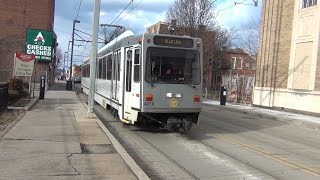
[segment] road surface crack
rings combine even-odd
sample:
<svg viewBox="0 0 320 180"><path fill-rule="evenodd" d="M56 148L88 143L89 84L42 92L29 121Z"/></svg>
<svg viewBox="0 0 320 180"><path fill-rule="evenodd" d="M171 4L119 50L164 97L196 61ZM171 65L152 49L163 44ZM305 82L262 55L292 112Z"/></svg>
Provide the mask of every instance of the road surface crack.
<svg viewBox="0 0 320 180"><path fill-rule="evenodd" d="M70 157L74 154L69 154L71 155L67 156L68 164L70 166L74 169L75 173L77 173L77 175L81 175L74 166L72 166Z"/></svg>

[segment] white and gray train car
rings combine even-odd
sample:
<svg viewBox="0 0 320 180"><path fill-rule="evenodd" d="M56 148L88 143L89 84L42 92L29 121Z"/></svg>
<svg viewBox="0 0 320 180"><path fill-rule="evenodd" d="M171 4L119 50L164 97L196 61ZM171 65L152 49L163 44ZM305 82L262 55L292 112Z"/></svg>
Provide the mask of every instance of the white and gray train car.
<svg viewBox="0 0 320 180"><path fill-rule="evenodd" d="M94 100L106 109L111 109L115 116L118 116L120 120L127 124L146 123L154 121L171 130L189 130L193 123L198 124L198 117L201 110L202 98L203 47L201 39L185 36L181 36L154 34L144 34L135 37L131 31L127 31L103 47L98 52L97 61L95 91L95 95ZM89 94L90 64L89 59L87 59L82 66L82 79L81 86L84 93Z"/></svg>

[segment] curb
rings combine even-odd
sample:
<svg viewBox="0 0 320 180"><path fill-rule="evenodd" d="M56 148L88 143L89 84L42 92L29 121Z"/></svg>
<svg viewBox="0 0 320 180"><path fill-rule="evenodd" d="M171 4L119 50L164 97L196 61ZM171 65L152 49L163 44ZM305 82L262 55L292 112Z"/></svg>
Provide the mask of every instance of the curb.
<svg viewBox="0 0 320 180"><path fill-rule="evenodd" d="M130 168L134 174L138 179L145 180L150 180L150 179L142 169L137 164L127 152L119 142L105 126L99 118L93 113L97 118L96 119L96 121L99 126L104 132L107 136L116 150L120 156ZM84 103L81 98L76 91L75 93L78 98L82 103L87 110L87 104Z"/></svg>
<svg viewBox="0 0 320 180"><path fill-rule="evenodd" d="M243 114L247 114L254 115L261 118L268 118L275 121L278 121L291 124L293 125L300 126L306 128L315 130L319 130L320 128L320 123L317 123L305 121L297 119L290 118L284 117L280 117L266 114L252 111L240 109L238 109L226 106L214 105L216 104L203 103L203 104L216 107L221 110L222 109L229 111L243 113Z"/></svg>
<svg viewBox="0 0 320 180"><path fill-rule="evenodd" d="M29 103L25 108L26 111L28 111L33 108L35 104L39 101L39 98L38 98L34 101Z"/></svg>
<svg viewBox="0 0 320 180"><path fill-rule="evenodd" d="M27 106L21 107L8 106L7 109L16 110L23 110L28 111L37 103L39 99L38 98L35 100L31 100L31 101Z"/></svg>
<svg viewBox="0 0 320 180"><path fill-rule="evenodd" d="M26 112L25 112L23 113L18 117L11 123L10 124L10 125L5 128L6 129L1 132L0 133L0 142L3 138L15 125L25 116Z"/></svg>
<svg viewBox="0 0 320 180"><path fill-rule="evenodd" d="M39 99L35 99L37 100L31 102L25 107L18 108L14 107L9 108L9 107L8 105L8 109L19 110L25 110L25 112L23 113L18 117L8 126L1 132L0 133L0 142L6 134L23 118L27 112L28 111L37 103Z"/></svg>

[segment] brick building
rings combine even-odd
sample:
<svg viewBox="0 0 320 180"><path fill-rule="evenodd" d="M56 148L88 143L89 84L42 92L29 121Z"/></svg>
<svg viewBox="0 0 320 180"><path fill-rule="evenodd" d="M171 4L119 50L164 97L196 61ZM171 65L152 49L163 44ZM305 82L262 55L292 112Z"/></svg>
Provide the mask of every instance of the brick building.
<svg viewBox="0 0 320 180"><path fill-rule="evenodd" d="M1 26L0 31L0 81L6 81L13 76L13 70L14 62L13 58L15 52L25 53L26 37L26 29L36 29L49 31L53 32L54 20L54 14L55 0L1 0L0 21ZM39 81L41 75L46 75L48 84L52 84L53 82L55 69L57 61L55 57L53 54L52 59L52 60L48 62L39 62L36 67L36 82L40 82ZM56 37L54 33L53 43L54 45L53 50L54 55L56 44ZM27 81L28 77L23 79Z"/></svg>
<svg viewBox="0 0 320 180"><path fill-rule="evenodd" d="M316 4L318 0L276 0L274 1L263 1L260 32L259 52L257 60L256 85L254 91L254 105L292 110L304 112L320 113L320 36L320 6Z"/></svg>
<svg viewBox="0 0 320 180"><path fill-rule="evenodd" d="M233 49L227 49L224 54L223 61L220 68L221 70L223 75L229 75L250 76L255 76L255 59L252 57L242 49L240 48L237 48Z"/></svg>
<svg viewBox="0 0 320 180"><path fill-rule="evenodd" d="M212 78L208 78L213 81L207 83L212 85L213 98L218 98L219 96L221 86L227 86L227 98L228 102L247 103L247 104L252 103L253 85L254 85L256 60L247 53L241 48L236 48L230 49L223 50L221 54L221 58L219 57L215 61L211 63L211 67L212 71L208 74L211 74Z"/></svg>

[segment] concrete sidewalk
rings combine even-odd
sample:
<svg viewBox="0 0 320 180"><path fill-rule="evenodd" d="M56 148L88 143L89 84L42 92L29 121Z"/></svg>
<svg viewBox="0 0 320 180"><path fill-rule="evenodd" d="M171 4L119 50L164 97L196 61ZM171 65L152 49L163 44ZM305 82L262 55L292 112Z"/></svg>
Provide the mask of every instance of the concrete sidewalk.
<svg viewBox="0 0 320 180"><path fill-rule="evenodd" d="M58 82L45 94L45 100L40 100L31 111L28 111L24 117L8 132L0 142L0 170L1 174L0 179L101 179L138 179L141 169L137 171L130 168L111 142L107 136L104 131L98 124L97 119L87 119L85 107L73 91L65 91L66 86L65 82Z"/></svg>
<svg viewBox="0 0 320 180"><path fill-rule="evenodd" d="M202 101L204 102L202 103L213 106L218 109L230 111L240 112L242 113L249 114L260 117L270 119L276 120L308 128L318 130L320 129L320 117L304 115L300 114L287 112L268 109L256 107L254 107L246 105L237 105L228 103L224 106L221 106L219 101L207 100L207 99Z"/></svg>

